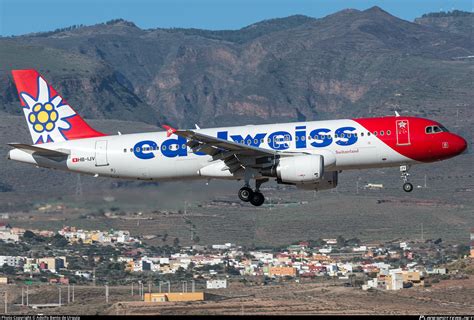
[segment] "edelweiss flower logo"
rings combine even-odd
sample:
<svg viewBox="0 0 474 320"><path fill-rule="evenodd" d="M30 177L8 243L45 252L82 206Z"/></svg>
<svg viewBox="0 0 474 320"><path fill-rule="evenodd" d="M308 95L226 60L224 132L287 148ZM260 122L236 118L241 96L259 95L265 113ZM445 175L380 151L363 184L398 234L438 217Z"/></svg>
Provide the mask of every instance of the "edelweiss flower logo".
<svg viewBox="0 0 474 320"><path fill-rule="evenodd" d="M24 108L24 112L27 118L31 133L34 138L35 143L59 141L63 139L68 139L62 134L62 130L69 130L71 126L67 119L77 114L68 104L62 104L62 98L58 95L51 97L49 86L43 78L38 77L38 95L35 99L27 93L23 92L22 91L21 96L27 105Z"/></svg>
<svg viewBox="0 0 474 320"><path fill-rule="evenodd" d="M58 119L58 113L54 110L54 106L49 102L45 104L38 103L34 106L28 118L29 122L33 125L33 128L36 132L41 133L45 131L50 132L55 129L55 123Z"/></svg>

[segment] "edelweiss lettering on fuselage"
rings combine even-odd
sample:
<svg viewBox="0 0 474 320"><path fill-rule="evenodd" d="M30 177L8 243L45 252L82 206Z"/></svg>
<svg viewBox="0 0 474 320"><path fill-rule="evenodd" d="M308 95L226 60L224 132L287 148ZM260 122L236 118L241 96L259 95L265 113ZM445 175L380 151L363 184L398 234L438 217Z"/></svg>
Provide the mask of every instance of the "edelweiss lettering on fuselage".
<svg viewBox="0 0 474 320"><path fill-rule="evenodd" d="M295 141L295 149L320 148L326 147L334 143L340 146L350 146L356 143L358 139L357 135L353 132L356 128L348 126L340 127L333 132L329 129L325 128L317 128L307 133L306 126L296 126L294 134L287 131L277 131L269 133L262 132L254 134L239 135L231 134L229 137L229 131L221 131L217 132L217 137L224 140L230 140L239 143L255 147L270 148L274 150L282 151L290 149L290 142ZM133 153L137 158L146 160L155 158L157 150L161 152L163 156L171 158L176 157L184 157L188 156L188 152L186 144L187 140L181 137L165 139L160 147L157 142L150 140L142 140L135 144L133 148ZM204 153L192 153L198 155L204 155Z"/></svg>

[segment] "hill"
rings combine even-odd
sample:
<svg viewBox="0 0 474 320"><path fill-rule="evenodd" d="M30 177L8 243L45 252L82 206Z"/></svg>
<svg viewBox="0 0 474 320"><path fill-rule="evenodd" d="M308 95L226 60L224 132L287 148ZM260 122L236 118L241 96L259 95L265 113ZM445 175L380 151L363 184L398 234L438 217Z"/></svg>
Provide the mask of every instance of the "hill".
<svg viewBox="0 0 474 320"><path fill-rule="evenodd" d="M440 29L441 30L453 33L461 34L467 36L472 40L474 24L474 13L456 10L449 12L440 12L425 14L422 17L415 19L415 23Z"/></svg>
<svg viewBox="0 0 474 320"><path fill-rule="evenodd" d="M36 68L55 84L77 110L88 118L140 121L155 125L167 122L181 126L190 126L197 122L206 126L383 115L397 110L415 115L432 115L442 118L454 115L460 108L472 117L472 63L454 58L473 54L474 45L467 34L398 19L377 7L363 11L344 10L320 19L316 19L300 15L262 21L238 30L218 31L191 29L140 29L134 23L119 19L92 26L79 26L42 33L0 39L0 110L10 114L19 114L18 101L9 73L12 68Z"/></svg>

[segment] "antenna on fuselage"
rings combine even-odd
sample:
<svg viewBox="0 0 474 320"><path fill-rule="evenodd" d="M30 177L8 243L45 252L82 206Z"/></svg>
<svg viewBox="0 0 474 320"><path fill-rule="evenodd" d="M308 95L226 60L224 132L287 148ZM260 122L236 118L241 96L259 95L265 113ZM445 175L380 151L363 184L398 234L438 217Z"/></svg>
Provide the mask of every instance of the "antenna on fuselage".
<svg viewBox="0 0 474 320"><path fill-rule="evenodd" d="M198 130L201 129L197 124L195 124L195 128Z"/></svg>
<svg viewBox="0 0 474 320"><path fill-rule="evenodd" d="M395 116L398 117L401 115L396 111L395 112Z"/></svg>

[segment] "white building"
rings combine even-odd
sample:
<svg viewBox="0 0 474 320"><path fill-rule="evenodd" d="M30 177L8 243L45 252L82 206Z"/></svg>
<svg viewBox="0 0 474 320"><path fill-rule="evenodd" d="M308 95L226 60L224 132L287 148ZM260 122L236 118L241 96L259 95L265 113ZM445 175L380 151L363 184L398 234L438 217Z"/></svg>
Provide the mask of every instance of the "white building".
<svg viewBox="0 0 474 320"><path fill-rule="evenodd" d="M332 247L328 246L330 247L325 247L318 250L320 253L327 254L332 252Z"/></svg>
<svg viewBox="0 0 474 320"><path fill-rule="evenodd" d="M23 260L24 259L23 257L13 256L0 256L0 267L3 267L5 264L11 267L18 267Z"/></svg>
<svg viewBox="0 0 474 320"><path fill-rule="evenodd" d="M367 250L367 246L363 245L362 245L358 247L354 247L353 250L355 252L366 252Z"/></svg>
<svg viewBox="0 0 474 320"><path fill-rule="evenodd" d="M79 271L75 271L75 275L78 276L88 279L90 279L92 277L92 273L88 271L84 271L78 270Z"/></svg>
<svg viewBox="0 0 474 320"><path fill-rule="evenodd" d="M19 236L20 235L11 233L11 231L0 231L0 240L7 241L18 242L19 240Z"/></svg>
<svg viewBox="0 0 474 320"><path fill-rule="evenodd" d="M399 290L403 289L403 276L401 272L391 272L391 290Z"/></svg>
<svg viewBox="0 0 474 320"><path fill-rule="evenodd" d="M231 246L232 245L228 243L223 245L219 244L216 244L212 245L212 249L219 250L226 250L230 248Z"/></svg>
<svg viewBox="0 0 474 320"><path fill-rule="evenodd" d="M206 288L209 289L218 289L227 288L227 279L219 280L215 279L217 280L208 280L206 283Z"/></svg>

